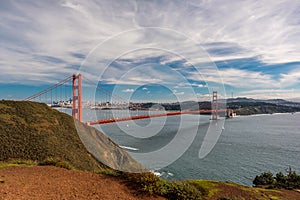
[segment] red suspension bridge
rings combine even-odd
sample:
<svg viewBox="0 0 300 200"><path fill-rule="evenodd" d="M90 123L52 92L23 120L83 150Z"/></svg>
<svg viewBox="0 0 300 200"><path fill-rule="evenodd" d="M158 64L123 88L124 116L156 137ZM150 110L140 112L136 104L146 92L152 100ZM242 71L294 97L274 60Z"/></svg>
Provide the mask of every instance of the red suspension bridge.
<svg viewBox="0 0 300 200"><path fill-rule="evenodd" d="M82 113L83 115L83 104L82 81L83 78L81 74L73 74L73 75L44 90L33 95L23 100L26 101L34 101L43 102L48 104L53 107L68 108L72 108L72 117L82 122L83 120ZM215 90L212 95L211 109L193 110L170 111L170 112L146 114L144 113L140 115L115 117L111 115L108 116L103 119L99 119L85 122L86 124L91 125L107 124L112 123L119 122L152 118L170 116L189 114L211 114L213 120L218 120L219 113L225 113L226 116L232 116L233 112L231 109L219 109L218 94ZM114 107L114 106L120 108L124 109L126 102L122 97L116 95L105 89L97 84L97 91L100 92L99 102L97 105L98 108L103 109L108 109ZM132 104L131 108L127 107L127 109L136 109L134 110L142 109L138 105ZM85 81L89 82L91 84L96 84L91 81L88 78L84 77Z"/></svg>

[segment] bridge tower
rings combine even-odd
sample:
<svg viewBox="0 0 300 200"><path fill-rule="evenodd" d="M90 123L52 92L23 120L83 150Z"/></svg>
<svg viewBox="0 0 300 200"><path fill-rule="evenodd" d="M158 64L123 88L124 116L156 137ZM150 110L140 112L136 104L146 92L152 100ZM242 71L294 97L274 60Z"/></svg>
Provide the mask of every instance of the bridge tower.
<svg viewBox="0 0 300 200"><path fill-rule="evenodd" d="M217 120L218 118L218 96L217 91L213 91L212 107L212 120Z"/></svg>
<svg viewBox="0 0 300 200"><path fill-rule="evenodd" d="M73 74L72 89L73 98L72 99L72 116L73 118L79 120L81 123L82 121L82 76L81 74L75 75L77 74Z"/></svg>

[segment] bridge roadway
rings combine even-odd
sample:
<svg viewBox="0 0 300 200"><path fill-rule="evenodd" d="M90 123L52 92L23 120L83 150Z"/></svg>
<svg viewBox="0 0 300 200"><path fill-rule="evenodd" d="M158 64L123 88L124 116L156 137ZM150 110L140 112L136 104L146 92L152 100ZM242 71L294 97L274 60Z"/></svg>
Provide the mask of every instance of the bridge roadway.
<svg viewBox="0 0 300 200"><path fill-rule="evenodd" d="M133 116L122 118L117 118L107 119L92 121L84 122L88 125L97 125L113 123L118 122L128 121L133 120L137 120L151 118L167 116L171 116L187 114L207 114L215 112L215 110L198 110L196 111L183 111L171 112L156 114L149 115ZM228 110L226 109L222 109L224 110L218 110L218 112L224 113L226 112L227 114Z"/></svg>

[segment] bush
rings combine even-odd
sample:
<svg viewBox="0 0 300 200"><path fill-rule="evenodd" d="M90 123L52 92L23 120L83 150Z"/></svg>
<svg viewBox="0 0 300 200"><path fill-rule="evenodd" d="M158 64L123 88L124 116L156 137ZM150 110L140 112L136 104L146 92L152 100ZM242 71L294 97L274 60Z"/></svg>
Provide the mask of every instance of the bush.
<svg viewBox="0 0 300 200"><path fill-rule="evenodd" d="M23 165L32 166L37 165L37 162L36 161L21 159L10 159L6 162L10 164Z"/></svg>
<svg viewBox="0 0 300 200"><path fill-rule="evenodd" d="M287 179L286 187L284 188L289 189L299 189L300 187L300 175L299 175L294 171L292 171L290 170L287 175L286 179Z"/></svg>
<svg viewBox="0 0 300 200"><path fill-rule="evenodd" d="M182 199L186 200L191 199L191 200L198 199L202 199L202 195L200 191L198 190L192 185L186 182L171 182L169 193L168 193L164 196L167 197L169 199L175 199L173 200Z"/></svg>
<svg viewBox="0 0 300 200"><path fill-rule="evenodd" d="M108 169L103 169L94 171L94 173L99 174L103 174L115 177L118 177L122 175L122 173L123 172L119 171L113 169L107 168Z"/></svg>
<svg viewBox="0 0 300 200"><path fill-rule="evenodd" d="M67 162L59 158L54 158L50 157L39 163L37 163L41 166L53 166L63 168L70 170L72 170L75 168L72 166Z"/></svg>
<svg viewBox="0 0 300 200"><path fill-rule="evenodd" d="M266 172L260 175L261 176L256 176L253 182L254 185L257 186L269 186L266 188L270 188L289 189L300 189L300 175L299 175L294 171L290 168L287 171L287 175L285 175L281 172L277 173L275 177L273 177L273 174L269 172Z"/></svg>
<svg viewBox="0 0 300 200"><path fill-rule="evenodd" d="M122 175L125 179L129 181L130 183L129 185L134 187L138 194L142 193L147 194L153 195L157 195L165 197L168 199L173 200L181 199L182 200L201 200L203 195L202 195L201 191L192 184L191 184L187 181L182 181L184 182L178 181L172 182L164 180L149 172L145 173L125 173ZM204 190L203 187L202 190Z"/></svg>
<svg viewBox="0 0 300 200"><path fill-rule="evenodd" d="M280 172L276 174L275 179L276 182L275 185L277 188L284 188L287 184L287 179L285 175L281 172Z"/></svg>
<svg viewBox="0 0 300 200"><path fill-rule="evenodd" d="M256 176L253 182L254 185L257 186L273 185L274 183L274 178L272 173L270 172L266 172L262 173L260 176Z"/></svg>

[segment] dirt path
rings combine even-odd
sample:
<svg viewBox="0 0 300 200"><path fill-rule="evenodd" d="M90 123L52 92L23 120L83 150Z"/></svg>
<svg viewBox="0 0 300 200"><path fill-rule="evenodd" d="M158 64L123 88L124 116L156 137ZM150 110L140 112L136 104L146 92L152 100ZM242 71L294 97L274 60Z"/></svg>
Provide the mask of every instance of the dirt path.
<svg viewBox="0 0 300 200"><path fill-rule="evenodd" d="M133 200L142 199L164 199L160 197L152 197L138 196L134 195L134 191L132 191L127 187L123 181L117 178L87 172L67 170L65 169L48 166L43 167L37 166L32 167L11 167L0 169L0 200L37 199L49 199L53 200L58 199L80 199L84 200L89 199L104 199L108 200L123 199Z"/></svg>

